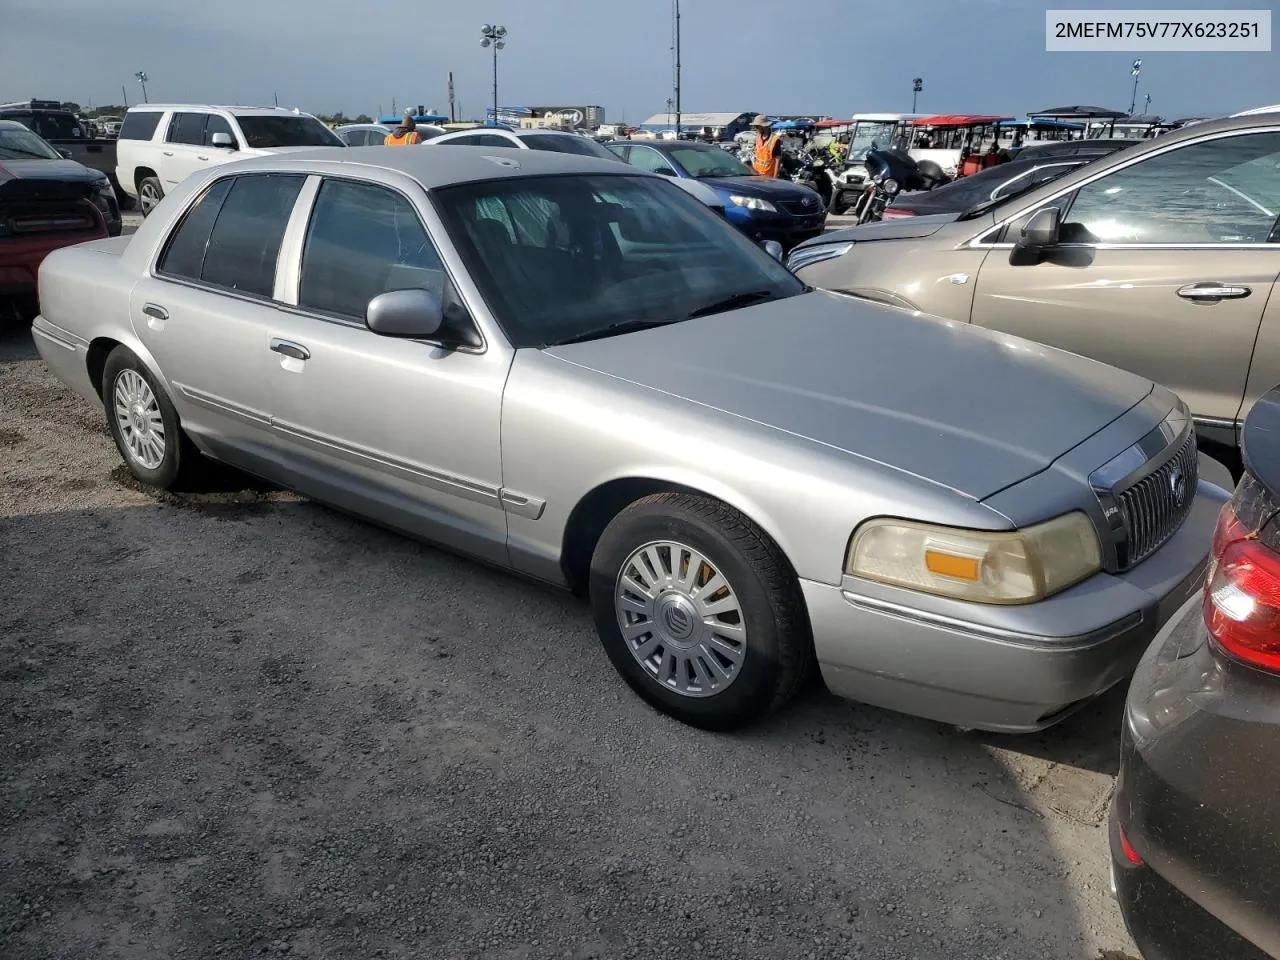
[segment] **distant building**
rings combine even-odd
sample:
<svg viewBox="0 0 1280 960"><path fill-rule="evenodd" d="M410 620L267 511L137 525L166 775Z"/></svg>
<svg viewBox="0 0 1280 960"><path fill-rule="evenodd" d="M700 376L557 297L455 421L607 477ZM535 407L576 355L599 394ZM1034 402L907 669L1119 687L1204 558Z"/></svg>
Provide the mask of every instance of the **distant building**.
<svg viewBox="0 0 1280 960"><path fill-rule="evenodd" d="M582 130L597 130L605 121L605 109L597 104L583 106L535 106L530 108L531 113L529 126L536 127Z"/></svg>
<svg viewBox="0 0 1280 960"><path fill-rule="evenodd" d="M694 113L682 112L680 120L680 130L697 133L707 129L713 138L719 140L731 140L738 133L748 129L751 121L756 114L751 112L733 113ZM641 129L655 132L674 129L674 113L661 113L652 116L640 125Z"/></svg>

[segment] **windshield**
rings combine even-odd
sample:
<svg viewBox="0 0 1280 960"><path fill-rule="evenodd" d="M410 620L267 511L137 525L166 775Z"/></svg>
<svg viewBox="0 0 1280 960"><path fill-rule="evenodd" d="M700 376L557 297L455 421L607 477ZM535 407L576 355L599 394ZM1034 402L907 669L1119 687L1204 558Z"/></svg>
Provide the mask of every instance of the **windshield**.
<svg viewBox="0 0 1280 960"><path fill-rule="evenodd" d="M679 322L695 312L739 296L770 299L795 295L807 289L782 265L693 198L661 179L650 177L582 174L467 183L433 191L443 218L474 279L514 347L538 347L610 333L609 326Z"/></svg>
<svg viewBox="0 0 1280 960"><path fill-rule="evenodd" d="M717 147L703 148L692 146L678 146L666 151L668 156L693 178L751 176L755 173L732 154Z"/></svg>
<svg viewBox="0 0 1280 960"><path fill-rule="evenodd" d="M61 159L61 155L39 137L25 128L19 127L11 128L0 128L0 159L10 160L33 159Z"/></svg>
<svg viewBox="0 0 1280 960"><path fill-rule="evenodd" d="M270 148L300 146L344 146L343 141L315 118L307 116L252 115L236 117L249 148Z"/></svg>
<svg viewBox="0 0 1280 960"><path fill-rule="evenodd" d="M867 152L875 145L882 149L888 149L892 144L898 121L870 121L860 120L855 123L851 137L848 158L852 160L863 160Z"/></svg>
<svg viewBox="0 0 1280 960"><path fill-rule="evenodd" d="M532 149L553 152L558 152L593 157L615 161L619 159L616 155L595 141L588 138L569 134L546 134L526 137L522 138L525 144Z"/></svg>

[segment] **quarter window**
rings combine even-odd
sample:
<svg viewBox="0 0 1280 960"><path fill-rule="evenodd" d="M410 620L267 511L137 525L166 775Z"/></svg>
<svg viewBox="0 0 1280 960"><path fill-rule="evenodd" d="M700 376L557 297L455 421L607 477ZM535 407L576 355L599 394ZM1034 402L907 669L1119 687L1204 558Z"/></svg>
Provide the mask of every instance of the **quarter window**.
<svg viewBox="0 0 1280 960"><path fill-rule="evenodd" d="M158 264L159 272L173 276L194 280L201 278L208 241L220 209L233 184L233 179L229 178L214 183L187 213L170 238Z"/></svg>
<svg viewBox="0 0 1280 960"><path fill-rule="evenodd" d="M1225 244L1266 242L1272 235L1280 215L1280 133L1254 133L1189 144L1132 165L1080 187L1064 221L1064 240L1087 243L1157 244Z"/></svg>
<svg viewBox="0 0 1280 960"><path fill-rule="evenodd" d="M318 193L308 229L301 265L298 306L363 322L369 301L385 292L404 289L427 289L444 300L446 277L443 266L412 205L402 195L375 185L342 180L325 180Z"/></svg>
<svg viewBox="0 0 1280 960"><path fill-rule="evenodd" d="M151 140L157 128L162 115L161 111L151 110L131 111L126 114L118 135L118 139L147 141Z"/></svg>
<svg viewBox="0 0 1280 960"><path fill-rule="evenodd" d="M170 123L166 139L169 143L200 145L205 122L206 115L197 113L175 113Z"/></svg>

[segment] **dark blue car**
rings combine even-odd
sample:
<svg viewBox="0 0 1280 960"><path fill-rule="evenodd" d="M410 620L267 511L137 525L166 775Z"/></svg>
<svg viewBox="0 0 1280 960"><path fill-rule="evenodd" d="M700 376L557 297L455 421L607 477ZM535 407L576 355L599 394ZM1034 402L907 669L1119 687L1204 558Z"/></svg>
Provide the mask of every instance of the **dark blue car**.
<svg viewBox="0 0 1280 960"><path fill-rule="evenodd" d="M823 202L815 191L786 180L758 176L732 154L714 145L688 141L615 141L606 145L625 161L644 170L684 179L693 179L714 189L724 202L726 218L747 236L757 241L774 240L787 249L822 233L826 216Z"/></svg>

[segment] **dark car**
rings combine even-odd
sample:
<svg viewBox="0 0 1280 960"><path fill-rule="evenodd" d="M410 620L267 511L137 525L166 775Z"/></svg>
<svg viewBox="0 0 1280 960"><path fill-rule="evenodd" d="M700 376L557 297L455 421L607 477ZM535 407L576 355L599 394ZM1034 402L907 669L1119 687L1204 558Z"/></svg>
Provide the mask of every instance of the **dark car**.
<svg viewBox="0 0 1280 960"><path fill-rule="evenodd" d="M1215 529L1206 586L1157 637L1139 664L1130 688L1122 737L1121 768L1110 828L1114 886L1129 930L1146 960L1258 960L1280 956L1280 652L1280 395L1278 387L1254 404L1243 428L1244 474Z"/></svg>
<svg viewBox="0 0 1280 960"><path fill-rule="evenodd" d="M1095 156L1065 158L1017 160L994 166L930 190L900 194L883 210L882 219L887 220L944 213L960 213L986 202L1015 196L1052 180L1091 161Z"/></svg>
<svg viewBox="0 0 1280 960"><path fill-rule="evenodd" d="M757 241L777 240L785 250L821 234L825 224L826 210L822 198L810 188L785 180L757 175L733 155L713 144L681 141L613 141L606 145L626 162L645 170L677 178L695 180L714 189L724 203L726 218L743 233Z"/></svg>
<svg viewBox="0 0 1280 960"><path fill-rule="evenodd" d="M35 293L38 267L48 252L63 246L121 233L120 209L107 176L68 159L19 122L0 120L0 297L29 297Z"/></svg>
<svg viewBox="0 0 1280 960"><path fill-rule="evenodd" d="M1039 160L1090 155L1102 156L1144 141L1136 139L1120 138L1098 138L1061 141L1041 141L1023 144L1021 147L1008 151L1013 159L1035 159Z"/></svg>
<svg viewBox="0 0 1280 960"><path fill-rule="evenodd" d="M0 104L0 120L16 121L31 130L65 156L89 168L101 171L111 180L118 197L121 193L119 184L114 181L117 158L115 137L98 136L88 122L82 120L69 110L63 108L59 101L32 99L24 101Z"/></svg>

